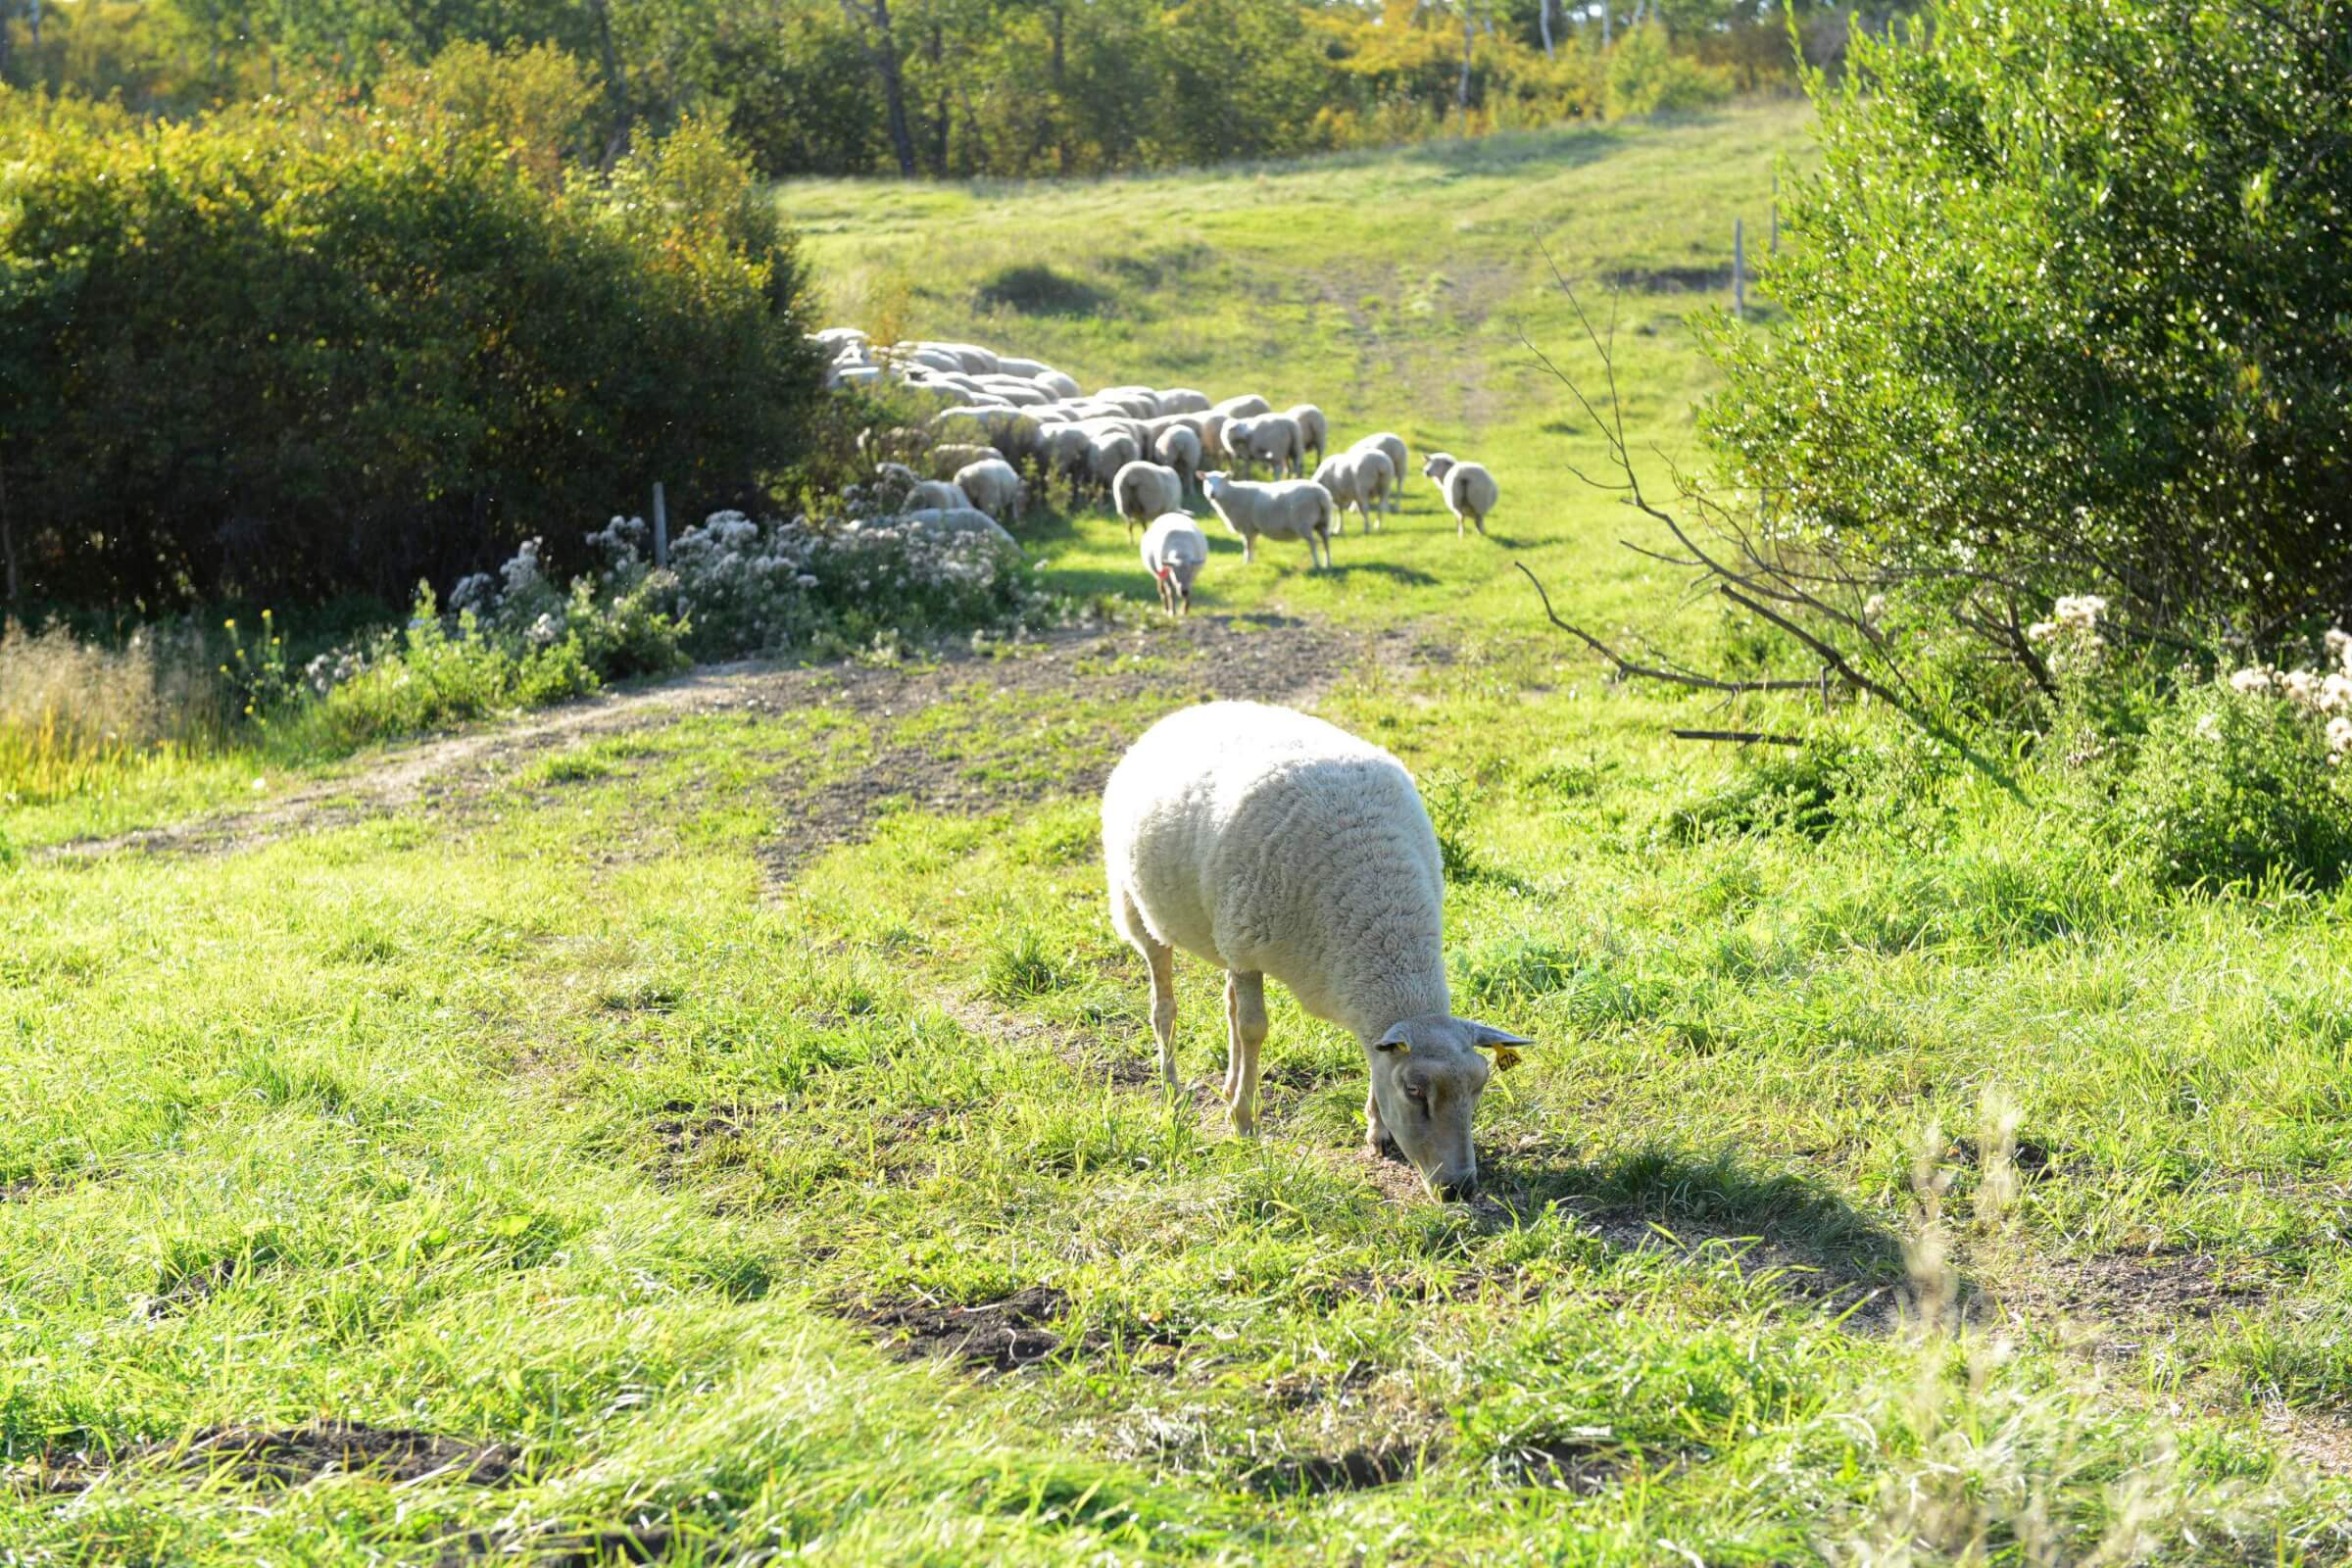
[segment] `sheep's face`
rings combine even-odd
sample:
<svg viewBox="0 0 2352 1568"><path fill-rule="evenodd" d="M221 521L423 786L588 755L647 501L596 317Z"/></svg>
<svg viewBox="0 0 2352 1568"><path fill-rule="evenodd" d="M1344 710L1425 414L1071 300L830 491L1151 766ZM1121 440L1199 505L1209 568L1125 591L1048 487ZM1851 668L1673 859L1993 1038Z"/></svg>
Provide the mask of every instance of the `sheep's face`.
<svg viewBox="0 0 2352 1568"><path fill-rule="evenodd" d="M1444 1014L1399 1021L1369 1052L1373 1096L1381 1130L1421 1176L1433 1195L1450 1200L1466 1198L1476 1188L1478 1173L1472 1135L1472 1114L1494 1069L1509 1067L1517 1058L1510 1048L1531 1042L1484 1024ZM1480 1048L1494 1052L1493 1067Z"/></svg>
<svg viewBox="0 0 2352 1568"><path fill-rule="evenodd" d="M1455 460L1448 454L1437 453L1429 456L1425 462L1422 471L1425 476L1430 478L1442 488L1447 473L1455 465Z"/></svg>
<svg viewBox="0 0 2352 1568"><path fill-rule="evenodd" d="M1222 495L1230 477L1226 470L1205 470L1198 475L1203 494L1214 500Z"/></svg>

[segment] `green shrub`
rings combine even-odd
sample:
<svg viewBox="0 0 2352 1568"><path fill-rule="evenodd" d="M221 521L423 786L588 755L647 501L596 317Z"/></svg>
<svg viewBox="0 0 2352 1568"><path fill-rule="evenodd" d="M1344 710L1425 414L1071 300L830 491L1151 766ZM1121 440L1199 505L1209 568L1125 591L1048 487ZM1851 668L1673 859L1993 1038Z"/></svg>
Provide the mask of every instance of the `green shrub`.
<svg viewBox="0 0 2352 1568"><path fill-rule="evenodd" d="M1607 55L1604 68L1604 103L1608 118L1620 119L1692 110L1724 101L1732 90L1725 74L1672 51L1666 27L1650 22L1629 31Z"/></svg>
<svg viewBox="0 0 2352 1568"><path fill-rule="evenodd" d="M2352 205L2352 105L2340 53L2307 41L2341 36L2342 20L2328 0L2292 0L2259 8L2187 0L1942 0L1914 28L1876 38L1857 28L1841 86L1817 86L1824 159L1819 174L1784 183L1782 247L1764 281L1789 319L1774 333L1721 319L1710 341L1728 381L1702 418L1735 485L1773 499L1783 548L1791 540L1833 556L1847 575L1937 594L1962 625L2018 658L2020 607L2085 591L2113 596L2126 628L2235 618L2248 625L2284 625L2352 601L2352 561L2339 532L2352 498L2342 389L2352 378L2352 269L2344 265L2343 215Z"/></svg>
<svg viewBox="0 0 2352 1568"><path fill-rule="evenodd" d="M1713 791L1673 809L1665 819L1668 836L1683 843L1704 837L1785 832L1815 840L1825 838L1839 823L1848 805L1871 784L1871 769L1860 763L1860 753L1842 738L1817 739L1797 748L1762 750L1760 755L1743 760L1732 777Z"/></svg>
<svg viewBox="0 0 2352 1568"><path fill-rule="evenodd" d="M411 112L270 102L183 123L143 123L0 90L0 467L28 597L60 603L157 606L237 597L288 605L350 590L396 598L420 576L442 581L505 557L549 520L607 516L663 480L681 512L735 502L797 460L821 370L801 327L803 271L770 205L714 128L693 122L640 145L606 177L553 178L529 135L562 139L565 84L558 72L510 103L491 91L495 68L474 61L459 107L426 97ZM551 529L553 564L584 564L580 532Z"/></svg>
<svg viewBox="0 0 2352 1568"><path fill-rule="evenodd" d="M2158 885L2173 889L2213 889L2278 879L2323 890L2340 883L2352 858L2352 812L2323 729L2288 702L2211 683L2193 688L2157 713L2094 820L2105 836L2147 858Z"/></svg>

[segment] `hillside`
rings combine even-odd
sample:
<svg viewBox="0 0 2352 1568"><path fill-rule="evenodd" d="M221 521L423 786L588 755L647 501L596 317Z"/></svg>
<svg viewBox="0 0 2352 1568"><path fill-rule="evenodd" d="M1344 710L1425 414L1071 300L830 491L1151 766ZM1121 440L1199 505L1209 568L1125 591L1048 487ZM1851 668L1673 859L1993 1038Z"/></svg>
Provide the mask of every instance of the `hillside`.
<svg viewBox="0 0 2352 1568"><path fill-rule="evenodd" d="M0 818L0 1277L8 1281L0 1540L28 1561L250 1564L677 1563L2330 1564L2352 1559L2352 1279L2340 1245L2351 1188L2352 894L2170 901L2066 842L2053 804L2015 801L1871 710L1739 710L1832 742L1759 759L1671 738L1725 709L1625 687L1541 623L1515 560L1590 618L1718 628L1620 539L1631 515L1573 477L1598 451L1516 334L1589 372L1542 251L1616 315L1629 433L1653 462L1691 455L1690 407L1709 384L1687 326L1739 215L1764 228L1775 158L1806 156L1803 114L1770 106L1695 120L1059 188L799 184L783 190L837 318L992 343L1084 374L1320 401L1342 438L1382 425L1488 462L1505 488L1491 539L1457 539L1424 481L1381 534L1338 539L1334 573L1220 537L1190 624L1165 624L1114 519L1059 517L1040 546L1055 585L1131 602L1038 638L792 667L730 667L364 759L330 776L233 780L237 804L86 802ZM1234 1138L1215 1095L1226 1040L1216 973L1179 957L1178 1095L1156 1085L1145 970L1104 917L1096 799L1119 751L1160 713L1212 695L1300 705L1393 750L1415 771L1448 859L1446 938L1455 1007L1537 1041L1478 1108L1483 1191L1449 1206L1365 1149L1359 1045L1271 988L1260 1137Z"/></svg>

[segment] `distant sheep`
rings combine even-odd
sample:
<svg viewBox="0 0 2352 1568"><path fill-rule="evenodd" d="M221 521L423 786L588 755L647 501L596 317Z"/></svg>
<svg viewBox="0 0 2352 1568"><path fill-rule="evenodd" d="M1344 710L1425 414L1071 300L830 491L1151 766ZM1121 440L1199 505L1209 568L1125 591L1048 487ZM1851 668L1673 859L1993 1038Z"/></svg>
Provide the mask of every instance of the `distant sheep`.
<svg viewBox="0 0 2352 1568"><path fill-rule="evenodd" d="M1201 474L1202 491L1227 527L1244 540L1246 562L1254 563L1254 544L1258 537L1304 540L1310 550L1310 570L1329 564L1329 536L1335 509L1330 493L1308 479L1259 483L1235 479L1219 469Z"/></svg>
<svg viewBox="0 0 2352 1568"><path fill-rule="evenodd" d="M1184 487L1181 476L1171 467L1140 460L1127 463L1114 474L1111 490L1113 508L1128 521L1130 540L1136 527L1182 507Z"/></svg>
<svg viewBox="0 0 2352 1568"><path fill-rule="evenodd" d="M1019 474L1008 462L993 454L959 468L953 482L968 499L973 508L988 514L1000 522L1019 518L1025 514L1027 497L1026 487Z"/></svg>
<svg viewBox="0 0 2352 1568"><path fill-rule="evenodd" d="M1205 394L1191 388L1162 389L1156 395L1160 413L1164 415L1209 412L1212 404Z"/></svg>
<svg viewBox="0 0 2352 1568"><path fill-rule="evenodd" d="M1312 480L1329 491L1340 514L1338 531L1344 532L1344 510L1354 506L1368 532L1377 530L1380 506L1396 480L1387 455L1377 448L1363 448L1333 455L1322 462L1315 471Z"/></svg>
<svg viewBox="0 0 2352 1568"><path fill-rule="evenodd" d="M953 481L919 480L910 487L902 506L904 512L934 510L974 510L968 496Z"/></svg>
<svg viewBox="0 0 2352 1568"><path fill-rule="evenodd" d="M1104 495L1108 495L1120 470L1140 458L1141 449L1134 437L1123 430L1091 435L1088 455L1088 474L1094 486Z"/></svg>
<svg viewBox="0 0 2352 1568"><path fill-rule="evenodd" d="M1479 464L1460 462L1447 453L1434 453L1427 459L1422 471L1435 482L1449 512L1457 518L1457 538L1462 534L1464 521L1471 523L1483 537L1485 519L1498 502L1498 486L1490 471Z"/></svg>
<svg viewBox="0 0 2352 1568"><path fill-rule="evenodd" d="M1018 546L1010 534L985 513L969 508L928 509L909 512L893 520L922 528L927 531L945 536L978 533L1017 552Z"/></svg>
<svg viewBox="0 0 2352 1568"><path fill-rule="evenodd" d="M1401 494L1408 469L1408 450L1402 438L1391 432L1379 432L1359 439L1350 447L1351 452L1374 448L1382 451L1390 461L1395 478L1388 495L1388 510L1394 514L1401 508Z"/></svg>
<svg viewBox="0 0 2352 1568"><path fill-rule="evenodd" d="M1377 1156L1394 1145L1438 1197L1466 1198L1478 1182L1472 1114L1493 1071L1509 1068L1524 1038L1453 1014L1443 949L1444 875L1437 838L1411 776L1394 756L1321 720L1284 708L1227 702L1178 708L1132 745L1105 784L1101 814L1106 889L1112 926L1145 958L1151 977L1152 1026L1164 1080L1176 1088L1174 956L1177 949L1225 971L1229 1053L1222 1090L1236 1132L1254 1131L1260 1051L1268 1029L1263 980L1278 980L1307 1013L1345 1027L1358 1039L1370 1074L1365 1142Z"/></svg>
<svg viewBox="0 0 2352 1568"><path fill-rule="evenodd" d="M1297 423L1286 416L1270 414L1232 419L1225 425L1223 435L1225 453L1247 472L1255 461L1271 463L1278 477L1303 471L1303 454L1300 432Z"/></svg>
<svg viewBox="0 0 2352 1568"><path fill-rule="evenodd" d="M1222 415L1229 418L1247 417L1271 413L1271 405L1263 397L1253 394L1241 394L1211 404L1209 412Z"/></svg>
<svg viewBox="0 0 2352 1568"><path fill-rule="evenodd" d="M1325 457L1328 440L1328 423L1322 411L1312 404L1299 404L1283 412L1296 423L1300 433L1302 453L1311 453L1315 462L1320 464ZM1301 472L1305 459L1301 457Z"/></svg>
<svg viewBox="0 0 2352 1568"><path fill-rule="evenodd" d="M1144 564L1153 576L1163 608L1171 615L1188 612L1192 586L1208 559L1207 540L1190 514L1173 510L1155 518L1142 539L1141 554Z"/></svg>
<svg viewBox="0 0 2352 1568"><path fill-rule="evenodd" d="M972 464L1002 456L993 446L967 443L945 443L933 447L924 457L929 478L954 480L958 470Z"/></svg>
<svg viewBox="0 0 2352 1568"><path fill-rule="evenodd" d="M1199 435L1190 427L1183 424L1172 424L1159 432L1154 441L1153 454L1160 464L1176 472L1181 483L1191 485L1200 468L1202 451Z"/></svg>

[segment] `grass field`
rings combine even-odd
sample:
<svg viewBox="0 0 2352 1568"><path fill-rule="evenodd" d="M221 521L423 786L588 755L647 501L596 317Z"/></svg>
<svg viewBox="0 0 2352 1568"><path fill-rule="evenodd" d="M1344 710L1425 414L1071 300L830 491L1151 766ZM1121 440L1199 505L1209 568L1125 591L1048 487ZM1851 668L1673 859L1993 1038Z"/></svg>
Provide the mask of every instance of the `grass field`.
<svg viewBox="0 0 2352 1568"><path fill-rule="evenodd" d="M1733 755L1666 738L1715 708L1624 688L1541 624L1515 560L1587 619L1715 629L1619 538L1628 514L1572 477L1598 450L1516 334L1589 374L1538 241L1579 284L1614 277L1629 427L1680 458L1707 376L1685 320L1709 296L1664 285L1722 263L1735 215L1765 225L1774 160L1806 156L1802 113L1764 106L1686 123L1535 135L1184 177L990 190L826 184L784 191L839 316L997 344L1080 374L1321 402L1342 438L1380 425L1489 463L1504 488L1492 538L1457 540L1424 481L1379 536L1341 538L1329 575L1274 546L1250 569L1221 538L1187 628L1143 615L906 664L732 671L271 782L260 804L78 803L17 815L0 880L1 1561L178 1564L736 1563L2334 1563L2352 1559L2352 943L2342 895L2166 900L2046 804L2012 801L1859 714L1750 713L1771 724L1833 723L1885 756L1886 796L1776 819ZM1262 1138L1232 1139L1207 1088L1222 1060L1215 975L1179 959L1181 1098L1152 1083L1145 976L1102 914L1093 795L1124 742L1169 708L1210 693L1305 704L1408 760L1458 861L1446 912L1459 1007L1542 1042L1481 1106L1482 1196L1448 1208L1360 1151L1360 1053L1274 991ZM1094 515L1055 525L1040 547L1061 586L1149 600L1118 524Z"/></svg>

